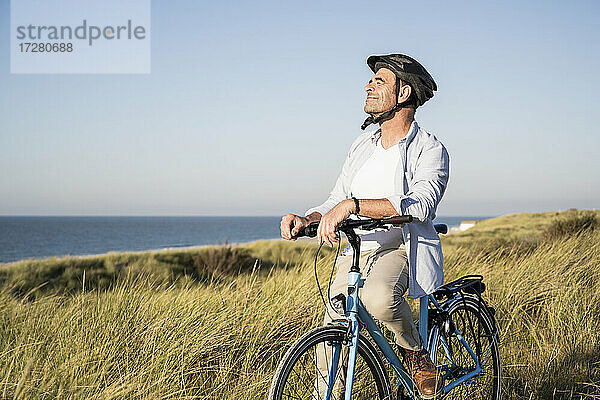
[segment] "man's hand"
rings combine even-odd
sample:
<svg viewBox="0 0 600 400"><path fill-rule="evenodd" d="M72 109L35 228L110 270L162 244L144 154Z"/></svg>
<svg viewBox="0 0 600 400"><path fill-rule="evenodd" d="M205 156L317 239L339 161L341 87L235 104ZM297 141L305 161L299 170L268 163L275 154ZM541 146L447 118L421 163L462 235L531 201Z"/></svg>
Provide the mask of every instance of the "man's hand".
<svg viewBox="0 0 600 400"><path fill-rule="evenodd" d="M322 217L317 232L317 238L320 243L324 242L331 247L339 241L336 233L336 229L340 223L347 219L355 210L355 205L353 199L346 199L339 203Z"/></svg>
<svg viewBox="0 0 600 400"><path fill-rule="evenodd" d="M281 237L287 240L296 240L295 235L297 235L300 230L308 225L310 222L308 218L292 214L288 214L283 217L282 218L280 226L281 233Z"/></svg>

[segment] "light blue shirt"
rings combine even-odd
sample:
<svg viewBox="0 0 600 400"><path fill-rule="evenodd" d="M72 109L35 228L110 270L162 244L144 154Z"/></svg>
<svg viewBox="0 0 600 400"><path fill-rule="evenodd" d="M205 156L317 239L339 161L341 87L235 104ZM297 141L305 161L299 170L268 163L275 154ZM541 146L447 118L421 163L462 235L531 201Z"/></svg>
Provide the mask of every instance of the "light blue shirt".
<svg viewBox="0 0 600 400"><path fill-rule="evenodd" d="M399 141L400 157L395 176L395 193L387 198L394 207L399 215L412 215L418 222L403 225L402 232L409 262L409 279L408 298L417 298L431 293L443 284L443 258L440 239L431 221L435 218L436 208L446 188L449 176L449 156L444 146L431 134L420 128L414 120L408 134ZM323 216L342 200L352 197L350 186L356 173L374 152L382 133L378 130L361 134L351 146L341 172L328 199L322 204L307 211L305 216L317 211Z"/></svg>

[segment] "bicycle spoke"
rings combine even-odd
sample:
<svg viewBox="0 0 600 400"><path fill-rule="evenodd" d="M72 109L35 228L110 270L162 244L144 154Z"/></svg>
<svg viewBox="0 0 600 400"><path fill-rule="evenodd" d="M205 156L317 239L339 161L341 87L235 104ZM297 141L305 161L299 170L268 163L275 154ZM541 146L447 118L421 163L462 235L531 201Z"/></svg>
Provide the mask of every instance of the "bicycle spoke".
<svg viewBox="0 0 600 400"><path fill-rule="evenodd" d="M321 399L328 384L328 372L334 347L321 342L313 346L300 356L291 370L281 398L290 399ZM370 368L360 355L356 360L352 398L358 400L377 399L381 398ZM348 347L342 346L337 368L333 371L334 377L330 386L332 400L341 400L345 391L347 367L349 355ZM318 357L322 357L327 362L319 368ZM327 364L327 370L323 366Z"/></svg>
<svg viewBox="0 0 600 400"><path fill-rule="evenodd" d="M284 391L283 396L291 398L298 398L305 399L313 395L315 391L319 394L319 387L322 383L323 387L327 386L327 379L318 368L316 361L316 348L310 351L311 354L306 353L297 362L302 366L292 369L289 380L290 382ZM294 390L294 396L288 392ZM335 396L331 396L333 400L337 400Z"/></svg>
<svg viewBox="0 0 600 400"><path fill-rule="evenodd" d="M495 399L499 390L498 374L499 370L496 335L482 318L478 306L472 304L468 306L462 302L452 310L451 316L456 332L460 332L463 338L479 360L482 369L480 373L457 386L448 393L447 399ZM462 342L458 338L454 332L447 334L441 332L436 353L436 365L441 368L444 375L446 384L475 371L476 365L475 361Z"/></svg>

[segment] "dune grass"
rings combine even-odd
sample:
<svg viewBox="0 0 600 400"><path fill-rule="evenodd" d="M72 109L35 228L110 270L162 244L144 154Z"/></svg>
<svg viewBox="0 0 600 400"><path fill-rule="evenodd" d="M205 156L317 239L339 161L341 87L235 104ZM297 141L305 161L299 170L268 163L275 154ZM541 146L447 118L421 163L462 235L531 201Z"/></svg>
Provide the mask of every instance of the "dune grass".
<svg viewBox="0 0 600 400"><path fill-rule="evenodd" d="M286 347L303 332L321 322L322 307L313 275L314 243L271 241L243 245L148 253L118 253L96 257L31 260L0 266L0 399L252 399L265 398L274 369ZM572 210L563 213L521 214L483 221L464 233L443 238L447 280L469 273L482 273L488 286L485 297L496 309L500 327L505 399L600 398L600 232L597 212ZM326 249L317 264L322 284L326 281L334 254Z"/></svg>

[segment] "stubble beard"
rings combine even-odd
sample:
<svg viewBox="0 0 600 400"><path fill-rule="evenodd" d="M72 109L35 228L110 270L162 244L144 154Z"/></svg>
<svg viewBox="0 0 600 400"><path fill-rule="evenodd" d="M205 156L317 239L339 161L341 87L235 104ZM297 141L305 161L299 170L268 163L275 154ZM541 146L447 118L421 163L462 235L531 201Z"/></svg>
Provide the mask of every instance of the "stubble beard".
<svg viewBox="0 0 600 400"><path fill-rule="evenodd" d="M387 105L386 102L379 98L376 101L366 102L364 107L364 111L368 114L375 116L382 114L385 112L390 110L393 106L394 105Z"/></svg>

